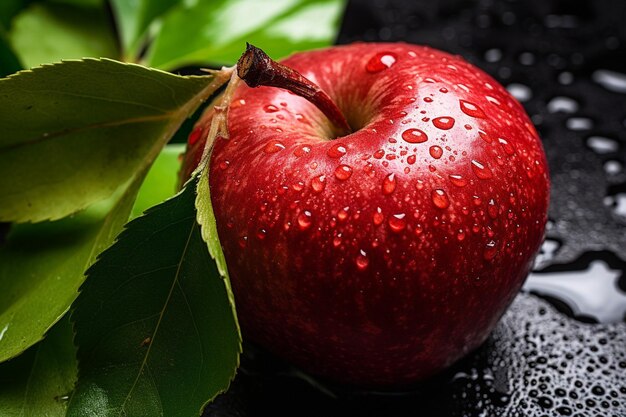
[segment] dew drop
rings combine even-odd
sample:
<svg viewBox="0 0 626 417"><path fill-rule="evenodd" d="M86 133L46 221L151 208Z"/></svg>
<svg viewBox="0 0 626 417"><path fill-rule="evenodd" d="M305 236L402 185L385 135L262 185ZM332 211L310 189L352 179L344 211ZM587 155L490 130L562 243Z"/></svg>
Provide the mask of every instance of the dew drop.
<svg viewBox="0 0 626 417"><path fill-rule="evenodd" d="M486 132L482 130L478 130L479 136L481 139L487 143L492 143L492 139Z"/></svg>
<svg viewBox="0 0 626 417"><path fill-rule="evenodd" d="M264 240L267 234L267 232L265 229L261 228L257 230L257 234L256 235L259 240Z"/></svg>
<svg viewBox="0 0 626 417"><path fill-rule="evenodd" d="M353 171L351 167L347 165L340 165L335 169L334 173L335 177L339 180L343 181L349 179L351 176Z"/></svg>
<svg viewBox="0 0 626 417"><path fill-rule="evenodd" d="M319 175L321 176L314 177L311 182L311 187L314 193L320 193L325 189L326 185L326 176L324 175Z"/></svg>
<svg viewBox="0 0 626 417"><path fill-rule="evenodd" d="M374 158L379 159L383 158L385 151L382 149L380 149L376 151L375 150L374 155L373 153Z"/></svg>
<svg viewBox="0 0 626 417"><path fill-rule="evenodd" d="M400 232L406 228L406 224L405 215L404 213L398 213L400 214L395 214L389 217L388 224L391 230L396 233Z"/></svg>
<svg viewBox="0 0 626 417"><path fill-rule="evenodd" d="M309 228L311 226L312 222L312 215L310 211L305 210L298 215L297 222L300 229L301 230L305 230Z"/></svg>
<svg viewBox="0 0 626 417"><path fill-rule="evenodd" d="M248 236L243 236L238 239L238 244L241 249L243 249L246 247L247 243Z"/></svg>
<svg viewBox="0 0 626 417"><path fill-rule="evenodd" d="M475 160L471 160L471 167L473 171L477 177L484 180L489 179L493 177L493 173L489 167Z"/></svg>
<svg viewBox="0 0 626 417"><path fill-rule="evenodd" d="M365 251L361 250L360 250L359 254L356 258L355 262L357 267L360 271L366 270L369 264L369 260Z"/></svg>
<svg viewBox="0 0 626 417"><path fill-rule="evenodd" d="M515 149L514 148L506 139L502 138L498 138L498 141L501 145L504 151L507 155L512 155L515 153Z"/></svg>
<svg viewBox="0 0 626 417"><path fill-rule="evenodd" d="M488 203L488 212L489 216L493 219L497 219L499 212L499 207L495 200L494 199L490 199Z"/></svg>
<svg viewBox="0 0 626 417"><path fill-rule="evenodd" d="M406 130L402 133L402 137L406 142L414 144L426 142L428 139L426 133L419 129L412 128Z"/></svg>
<svg viewBox="0 0 626 417"><path fill-rule="evenodd" d="M270 104L264 107L265 112L269 113L273 113L279 111L279 108L274 105Z"/></svg>
<svg viewBox="0 0 626 417"><path fill-rule="evenodd" d="M462 176L458 174L451 174L450 173L449 178L452 184L458 187L463 187L467 185L467 180Z"/></svg>
<svg viewBox="0 0 626 417"><path fill-rule="evenodd" d="M450 203L447 193L442 189L436 189L432 191L431 196L433 202L435 206L441 209L445 209L449 207Z"/></svg>
<svg viewBox="0 0 626 417"><path fill-rule="evenodd" d="M343 221L347 219L348 215L349 207L347 206L339 210L337 216L340 221Z"/></svg>
<svg viewBox="0 0 626 417"><path fill-rule="evenodd" d="M333 238L333 242L332 242L334 247L336 247L340 246L342 241L341 238L341 233Z"/></svg>
<svg viewBox="0 0 626 417"><path fill-rule="evenodd" d="M486 245L483 254L483 258L488 261L489 261L493 260L497 253L497 245L495 241L494 240L490 240Z"/></svg>
<svg viewBox="0 0 626 417"><path fill-rule="evenodd" d="M285 146L281 141L277 140L270 140L265 144L264 148L264 152L268 154L271 154L276 153L286 148L285 147Z"/></svg>
<svg viewBox="0 0 626 417"><path fill-rule="evenodd" d="M382 213L382 209L379 207L378 206L373 216L373 223L378 226L379 225L384 221L384 216Z"/></svg>
<svg viewBox="0 0 626 417"><path fill-rule="evenodd" d="M397 181L396 179L395 174L392 173L388 175L383 179L382 187L382 191L384 195L388 195L393 193L395 190L397 185Z"/></svg>
<svg viewBox="0 0 626 417"><path fill-rule="evenodd" d="M379 52L370 59L367 63L365 68L368 73L377 73L389 68L395 64L397 60L396 55L390 52Z"/></svg>
<svg viewBox="0 0 626 417"><path fill-rule="evenodd" d="M430 97L425 97L423 100L428 103L434 102L432 101L434 100Z"/></svg>
<svg viewBox="0 0 626 417"><path fill-rule="evenodd" d="M330 158L339 158L345 155L347 151L345 146L341 143L337 143L332 146L328 149L327 154Z"/></svg>
<svg viewBox="0 0 626 417"><path fill-rule="evenodd" d="M424 183L423 180L419 180L419 178L416 182L416 189L422 191L424 187Z"/></svg>
<svg viewBox="0 0 626 417"><path fill-rule="evenodd" d="M413 164L416 162L416 157L415 155L411 155L407 157L407 163L412 165Z"/></svg>
<svg viewBox="0 0 626 417"><path fill-rule="evenodd" d="M439 129L444 130L448 130L452 128L454 126L455 122L454 118L446 116L442 116L444 117L438 117L432 120L433 125Z"/></svg>
<svg viewBox="0 0 626 417"><path fill-rule="evenodd" d="M225 170L229 168L230 162L226 160L224 160L219 163L219 167L221 170Z"/></svg>
<svg viewBox="0 0 626 417"><path fill-rule="evenodd" d="M307 144L304 144L299 146L293 151L294 156L299 157L301 157L311 152L311 146Z"/></svg>
<svg viewBox="0 0 626 417"><path fill-rule="evenodd" d="M480 107L473 103L468 101L462 100L460 100L460 107L463 112L467 115L471 117L478 118L485 118L486 116L482 109Z"/></svg>
<svg viewBox="0 0 626 417"><path fill-rule="evenodd" d="M443 153L443 151L441 147L434 145L436 146L432 146L429 148L429 152L432 157L436 159L440 159Z"/></svg>

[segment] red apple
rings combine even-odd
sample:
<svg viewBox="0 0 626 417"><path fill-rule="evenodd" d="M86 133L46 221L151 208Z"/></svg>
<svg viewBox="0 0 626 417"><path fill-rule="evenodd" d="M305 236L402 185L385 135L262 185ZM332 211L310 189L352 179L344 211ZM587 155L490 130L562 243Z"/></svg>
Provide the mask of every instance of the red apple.
<svg viewBox="0 0 626 417"><path fill-rule="evenodd" d="M400 384L422 379L446 367L482 343L522 285L544 234L550 185L541 141L522 107L495 80L462 59L427 47L404 44L363 43L295 54L283 62L321 87L344 113L354 133L336 138L337 130L315 105L285 90L273 87L251 88L242 84L236 90L228 115L230 139L217 139L211 161L210 182L218 229L230 273L243 335L313 374L367 386ZM187 175L197 163L213 110L207 110L191 134L185 162Z"/></svg>

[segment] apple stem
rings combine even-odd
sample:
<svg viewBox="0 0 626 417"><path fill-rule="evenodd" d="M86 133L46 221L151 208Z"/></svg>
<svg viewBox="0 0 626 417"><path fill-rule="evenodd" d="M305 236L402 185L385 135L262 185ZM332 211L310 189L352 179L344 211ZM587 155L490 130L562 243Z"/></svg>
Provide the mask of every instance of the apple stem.
<svg viewBox="0 0 626 417"><path fill-rule="evenodd" d="M295 70L273 60L261 49L247 43L246 50L240 58L237 64L237 72L239 77L245 81L247 85L251 87L268 86L282 88L304 98L316 106L339 130L340 136L353 133L346 119L332 99L322 89Z"/></svg>

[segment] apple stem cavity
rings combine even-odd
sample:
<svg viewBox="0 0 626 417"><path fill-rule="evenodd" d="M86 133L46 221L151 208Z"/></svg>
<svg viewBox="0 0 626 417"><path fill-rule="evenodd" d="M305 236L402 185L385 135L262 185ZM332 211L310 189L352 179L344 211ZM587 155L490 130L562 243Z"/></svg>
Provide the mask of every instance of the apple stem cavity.
<svg viewBox="0 0 626 417"><path fill-rule="evenodd" d="M240 58L237 64L237 72L239 77L245 81L247 85L254 88L262 86L278 87L289 91L307 100L316 106L330 121L338 131L338 136L344 136L353 132L346 119L338 107L322 89L295 70L273 60L261 49L247 43L246 50Z"/></svg>

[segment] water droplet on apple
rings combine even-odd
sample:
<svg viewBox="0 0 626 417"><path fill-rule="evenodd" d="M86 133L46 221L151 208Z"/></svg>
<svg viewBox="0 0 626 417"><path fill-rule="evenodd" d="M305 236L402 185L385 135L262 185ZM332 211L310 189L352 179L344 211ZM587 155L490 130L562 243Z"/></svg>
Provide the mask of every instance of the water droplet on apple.
<svg viewBox="0 0 626 417"><path fill-rule="evenodd" d="M442 93L447 93L448 91L448 89L444 87L443 87L438 90Z"/></svg>
<svg viewBox="0 0 626 417"><path fill-rule="evenodd" d="M514 148L506 139L502 138L498 138L498 141L501 145L505 153L510 156L511 154L512 156L515 152L515 150Z"/></svg>
<svg viewBox="0 0 626 417"><path fill-rule="evenodd" d="M378 206L373 216L373 223L378 226L379 225L384 221L384 216L382 213L382 209L379 207Z"/></svg>
<svg viewBox="0 0 626 417"><path fill-rule="evenodd" d="M369 259L368 259L365 251L361 250L355 261L357 267L360 271L364 271L368 267L369 263Z"/></svg>
<svg viewBox="0 0 626 417"><path fill-rule="evenodd" d="M460 107L463 112L464 113L471 117L478 118L485 118L486 116L482 109L480 107L473 103L468 101L463 100L459 100L460 104Z"/></svg>
<svg viewBox="0 0 626 417"><path fill-rule="evenodd" d="M464 229L459 229L457 233L457 240L460 242L464 240L465 238L465 233Z"/></svg>
<svg viewBox="0 0 626 417"><path fill-rule="evenodd" d="M303 190L305 183L301 181L295 182L297 183L292 184L292 189L298 192Z"/></svg>
<svg viewBox="0 0 626 417"><path fill-rule="evenodd" d="M326 176L324 175L319 175L321 176L314 177L311 182L311 186L312 190L316 193L320 193L325 189L326 183Z"/></svg>
<svg viewBox="0 0 626 417"><path fill-rule="evenodd" d="M423 233L423 226L421 224L417 224L414 229L414 233L419 236L420 235Z"/></svg>
<svg viewBox="0 0 626 417"><path fill-rule="evenodd" d="M418 179L416 182L416 189L418 190L422 190L424 187L424 183L423 181Z"/></svg>
<svg viewBox="0 0 626 417"><path fill-rule="evenodd" d="M281 141L277 140L270 140L265 144L264 148L264 152L268 154L272 154L280 151L286 148L285 147L285 146Z"/></svg>
<svg viewBox="0 0 626 417"><path fill-rule="evenodd" d="M462 176L458 174L451 174L450 173L449 178L452 184L458 187L463 187L467 185L467 180Z"/></svg>
<svg viewBox="0 0 626 417"><path fill-rule="evenodd" d="M389 217L388 224L391 230L396 233L400 232L406 228L406 224L405 215L404 213L398 213L400 214L395 214Z"/></svg>
<svg viewBox="0 0 626 417"><path fill-rule="evenodd" d="M454 126L455 122L454 118L446 116L441 116L443 117L438 117L432 120L433 125L439 129L444 130L448 130L452 128Z"/></svg>
<svg viewBox="0 0 626 417"><path fill-rule="evenodd" d="M388 175L383 179L382 187L382 191L384 195L388 195L393 193L396 189L397 181L394 173L392 173Z"/></svg>
<svg viewBox="0 0 626 417"><path fill-rule="evenodd" d="M389 68L395 64L397 60L396 54L389 52L379 52L370 59L366 65L366 71L369 73L377 73Z"/></svg>
<svg viewBox="0 0 626 417"><path fill-rule="evenodd" d="M265 229L261 228L257 230L257 234L256 235L259 240L264 240L267 234L267 232Z"/></svg>
<svg viewBox="0 0 626 417"><path fill-rule="evenodd" d="M269 113L273 113L279 111L279 108L274 105L270 104L264 107L265 112Z"/></svg>
<svg viewBox="0 0 626 417"><path fill-rule="evenodd" d="M489 261L493 260L497 253L497 246L496 241L492 240L490 240L486 245L483 254L483 258L488 261Z"/></svg>
<svg viewBox="0 0 626 417"><path fill-rule="evenodd" d="M414 144L426 142L428 139L426 133L419 129L412 128L406 130L402 133L402 137L406 142Z"/></svg>
<svg viewBox="0 0 626 417"><path fill-rule="evenodd" d="M479 136L481 139L487 143L491 143L492 141L491 137L485 132L482 130L478 130Z"/></svg>
<svg viewBox="0 0 626 417"><path fill-rule="evenodd" d="M441 147L434 145L429 148L429 152L432 157L436 159L440 159L443 153L443 151Z"/></svg>
<svg viewBox="0 0 626 417"><path fill-rule="evenodd" d="M242 249L246 248L247 242L248 237L247 236L243 236L239 238L238 243L239 247Z"/></svg>
<svg viewBox="0 0 626 417"><path fill-rule="evenodd" d="M441 209L445 209L449 207L450 203L447 193L442 189L436 189L432 191L431 196L433 202L435 206Z"/></svg>
<svg viewBox="0 0 626 417"><path fill-rule="evenodd" d="M335 177L339 180L343 181L349 179L351 176L353 171L351 167L347 165L340 165L335 169L334 173Z"/></svg>
<svg viewBox="0 0 626 417"><path fill-rule="evenodd" d="M301 230L305 230L309 228L311 226L312 222L312 215L310 211L305 210L298 215L297 220L298 225L300 229Z"/></svg>
<svg viewBox="0 0 626 417"><path fill-rule="evenodd" d="M489 216L493 219L497 219L499 211L499 207L495 200L494 199L490 199L488 203L488 212Z"/></svg>
<svg viewBox="0 0 626 417"><path fill-rule="evenodd" d="M224 160L219 163L219 167L221 170L225 170L229 167L230 163L228 160Z"/></svg>
<svg viewBox="0 0 626 417"><path fill-rule="evenodd" d="M330 158L339 158L345 155L347 151L345 146L341 143L336 143L328 149L327 154Z"/></svg>
<svg viewBox="0 0 626 417"><path fill-rule="evenodd" d="M407 163L412 165L413 164L416 162L416 157L415 155L411 155L407 157Z"/></svg>
<svg viewBox="0 0 626 417"><path fill-rule="evenodd" d="M343 221L347 219L348 215L349 207L347 206L339 210L337 216L340 221Z"/></svg>
<svg viewBox="0 0 626 417"><path fill-rule="evenodd" d="M423 100L428 103L434 102L432 101L434 100L430 97L425 97Z"/></svg>
<svg viewBox="0 0 626 417"><path fill-rule="evenodd" d="M299 146L293 151L294 156L299 157L303 156L310 153L311 151L311 146L307 144L304 144Z"/></svg>
<svg viewBox="0 0 626 417"><path fill-rule="evenodd" d="M339 234L333 238L333 247L337 247L341 245L342 241L341 238L341 234Z"/></svg>
<svg viewBox="0 0 626 417"><path fill-rule="evenodd" d="M476 160L472 160L471 163L471 167L473 171L477 177L484 180L489 179L493 177L493 173L489 167Z"/></svg>
<svg viewBox="0 0 626 417"><path fill-rule="evenodd" d="M385 151L382 149L380 149L376 151L375 150L374 155L373 153L374 158L379 159L383 158Z"/></svg>

